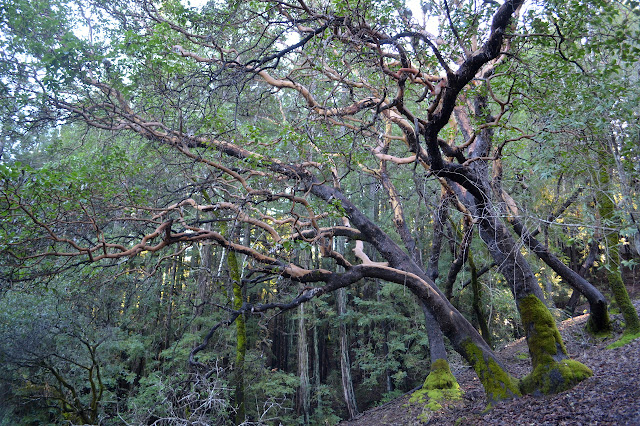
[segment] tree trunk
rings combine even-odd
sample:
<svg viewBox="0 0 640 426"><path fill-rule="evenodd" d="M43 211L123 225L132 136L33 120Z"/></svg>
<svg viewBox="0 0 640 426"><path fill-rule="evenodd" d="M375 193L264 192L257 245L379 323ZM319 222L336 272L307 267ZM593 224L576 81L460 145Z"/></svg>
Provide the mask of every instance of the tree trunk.
<svg viewBox="0 0 640 426"><path fill-rule="evenodd" d="M300 379L300 384L298 388L296 406L296 411L299 416L303 416L305 425L309 423L310 401L309 359L307 337L305 323L305 317L304 308L305 304L300 304L298 311L298 343L297 347L298 357L298 375Z"/></svg>
<svg viewBox="0 0 640 426"><path fill-rule="evenodd" d="M321 356L319 348L318 318L315 313L316 311L314 306L313 309L315 321L313 327L313 368L314 390L316 398L316 409L319 409L322 405L322 395L320 391L321 381L321 377L320 360Z"/></svg>
<svg viewBox="0 0 640 426"><path fill-rule="evenodd" d="M589 243L589 251L587 256L581 265L578 273L581 277L586 278L588 271L593 265L595 261L599 251L599 241L597 240ZM573 314L579 302L581 293L574 289L570 298L565 308L569 313Z"/></svg>
<svg viewBox="0 0 640 426"><path fill-rule="evenodd" d="M471 276L471 283L473 295L472 307L478 322L479 328L482 336L489 346L493 348L491 337L486 318L482 309L481 303L482 293L477 271L471 254L470 252L468 259Z"/></svg>
<svg viewBox="0 0 640 426"><path fill-rule="evenodd" d="M502 223L492 205L485 201L484 205L480 204L478 219L480 223L480 233L500 271L506 280L515 298L525 332L533 367L532 373L521 381L520 386L523 393L542 394L556 393L568 389L593 374L586 366L569 358L565 347L550 312L543 302L542 291L528 263L521 253L518 245Z"/></svg>
<svg viewBox="0 0 640 426"><path fill-rule="evenodd" d="M164 349L169 348L172 342L173 314L173 307L174 303L173 298L176 292L177 282L180 278L180 271L181 255L180 258L174 258L171 265L169 276L165 280L165 285L163 291L163 300L166 304L166 312L163 324L163 329L164 339L162 348Z"/></svg>
<svg viewBox="0 0 640 426"><path fill-rule="evenodd" d="M625 322L625 335L634 335L640 333L640 320L636 311L631 301L626 288L622 280L620 267L618 226L611 225L619 225L618 221L615 217L615 212L616 206L610 194L610 182L609 171L607 167L608 160L606 151L601 147L598 152L598 161L599 169L597 175L599 186L596 193L596 200L601 218L605 227L605 232L604 241L606 242L607 260L606 265L608 281L616 303L621 311ZM615 230L607 230L607 227L613 228Z"/></svg>
<svg viewBox="0 0 640 426"><path fill-rule="evenodd" d="M516 232L533 252L569 284L585 296L589 302L591 312L587 326L588 330L597 334L610 332L611 328L609 318L606 299L602 293L590 283L576 272L570 268L554 255L543 245L537 239L533 238L518 218L514 217L511 220L513 227Z"/></svg>
<svg viewBox="0 0 640 426"><path fill-rule="evenodd" d="M339 319L340 353L340 359L342 383L343 393L350 419L355 417L359 414L351 376L351 372L349 350L347 329L343 317L346 313L346 290L342 288L337 291L337 311Z"/></svg>
<svg viewBox="0 0 640 426"><path fill-rule="evenodd" d="M212 265L212 247L209 243L196 246L199 252L199 259L196 290L194 309L194 318L200 318L203 314L205 305L212 277L212 273L211 269ZM193 327L193 331L196 332L201 329L201 325L198 321ZM203 229L210 229L210 224L203 225Z"/></svg>
<svg viewBox="0 0 640 426"><path fill-rule="evenodd" d="M438 359L448 360L444 342L443 334L436 320L427 307L424 302L420 301L420 305L423 311L427 335L429 341L430 355L430 361L432 365Z"/></svg>
<svg viewBox="0 0 640 426"><path fill-rule="evenodd" d="M239 315L235 322L236 326L236 359L235 359L233 380L235 388L234 397L234 404L236 408L236 413L235 418L236 424L242 424L245 420L245 399L244 376L244 363L246 352L246 329L244 315ZM227 261L229 269L230 278L232 282L233 290L233 307L237 310L241 308L244 300L241 283L241 274L235 252L229 251L227 255Z"/></svg>

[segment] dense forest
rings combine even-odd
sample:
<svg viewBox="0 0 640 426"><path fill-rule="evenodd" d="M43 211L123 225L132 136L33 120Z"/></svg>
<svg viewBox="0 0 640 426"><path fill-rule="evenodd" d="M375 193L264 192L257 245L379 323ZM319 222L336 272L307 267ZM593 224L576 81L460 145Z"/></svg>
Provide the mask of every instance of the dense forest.
<svg viewBox="0 0 640 426"><path fill-rule="evenodd" d="M198 6L176 0L0 0L0 425L78 424L127 425L335 424L422 386L413 398L435 411L441 401L461 397L451 365L465 365L476 373L489 405L525 395L547 395L569 390L594 372L569 355L556 322L586 312L585 332L597 337L612 335L612 315L620 315L624 329L614 347L640 337L640 321L631 301L640 283L640 6L636 0L499 0L211 0ZM518 378L502 363L495 350L524 336L531 365L527 375Z"/></svg>

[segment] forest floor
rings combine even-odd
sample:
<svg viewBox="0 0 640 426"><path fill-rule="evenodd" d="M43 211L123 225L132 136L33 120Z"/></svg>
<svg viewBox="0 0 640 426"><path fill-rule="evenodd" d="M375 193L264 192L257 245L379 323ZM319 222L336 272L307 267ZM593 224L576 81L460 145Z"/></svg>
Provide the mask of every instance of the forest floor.
<svg viewBox="0 0 640 426"><path fill-rule="evenodd" d="M411 425L435 424L442 425L575 425L627 425L640 426L640 338L624 346L614 349L605 348L619 337L620 315L612 315L614 329L619 328L614 336L605 340L594 341L584 330L587 314L561 322L559 328L571 358L582 362L593 370L593 376L567 391L554 395L542 397L525 396L514 400L499 403L486 413L487 402L482 388L474 372L461 363L452 362L452 369L464 393L462 400L443 404L443 409L437 412L431 412L416 404L408 404L409 394L367 411L356 419L339 423L343 426ZM510 373L521 378L530 372L530 364L527 347L523 338L507 345L497 352ZM640 301L635 301L636 308L640 308Z"/></svg>

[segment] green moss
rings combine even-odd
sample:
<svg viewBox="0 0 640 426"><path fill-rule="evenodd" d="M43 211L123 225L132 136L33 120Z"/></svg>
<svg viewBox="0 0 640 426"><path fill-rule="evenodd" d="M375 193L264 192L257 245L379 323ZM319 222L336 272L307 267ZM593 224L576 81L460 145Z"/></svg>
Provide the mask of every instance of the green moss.
<svg viewBox="0 0 640 426"><path fill-rule="evenodd" d="M451 371L448 362L444 359L438 359L432 364L430 373L425 380L423 387L427 389L438 389L459 390L459 386L455 377Z"/></svg>
<svg viewBox="0 0 640 426"><path fill-rule="evenodd" d="M484 388L489 404L502 400L515 398L521 395L519 388L518 381L510 375L493 359L485 357L481 349L468 339L462 345L467 361L471 364L479 378Z"/></svg>
<svg viewBox="0 0 640 426"><path fill-rule="evenodd" d="M526 331L529 350L532 359L533 369L532 373L520 381L520 389L523 394L547 394L560 392L570 388L581 381L593 375L592 371L583 364L568 358L567 352L554 320L546 306L535 295L530 295L518 301L518 305L523 325Z"/></svg>
<svg viewBox="0 0 640 426"><path fill-rule="evenodd" d="M627 333L625 332L621 337L621 338L606 347L608 349L612 349L620 347L625 345L636 339L640 338L640 332L638 333Z"/></svg>
<svg viewBox="0 0 640 426"><path fill-rule="evenodd" d="M621 278L620 272L617 268L609 271L608 276L609 284L615 300L620 310L625 321L625 331L629 334L635 334L640 333L640 320L628 294L626 287ZM609 252L615 252L615 256L611 255L609 256L618 258L618 250L616 245L615 250L610 248ZM614 265L609 266L614 268Z"/></svg>
<svg viewBox="0 0 640 426"><path fill-rule="evenodd" d="M581 381L593 375L592 370L580 362L570 359L565 359L558 362L552 362L538 365L531 374L523 378L520 382L520 389L523 394L544 395L561 392L571 388Z"/></svg>
<svg viewBox="0 0 640 426"><path fill-rule="evenodd" d="M442 408L441 404L438 402L444 399L448 399L446 395L443 390L428 390L423 388L419 390L414 392L411 397L409 401L410 404L416 404L423 405L427 409L433 411L437 411Z"/></svg>
<svg viewBox="0 0 640 426"><path fill-rule="evenodd" d="M442 359L438 359L431 365L431 371L427 377L421 389L413 393L409 401L411 403L424 405L427 410L436 411L442 408L440 401L447 400L459 400L462 396L462 391L446 360ZM427 414L424 410L420 416L427 417Z"/></svg>
<svg viewBox="0 0 640 426"><path fill-rule="evenodd" d="M538 365L560 360L567 357L567 352L560 335L554 320L548 308L534 295L528 295L518 301L518 306L521 317L522 323L526 333L529 350L531 356L534 369Z"/></svg>

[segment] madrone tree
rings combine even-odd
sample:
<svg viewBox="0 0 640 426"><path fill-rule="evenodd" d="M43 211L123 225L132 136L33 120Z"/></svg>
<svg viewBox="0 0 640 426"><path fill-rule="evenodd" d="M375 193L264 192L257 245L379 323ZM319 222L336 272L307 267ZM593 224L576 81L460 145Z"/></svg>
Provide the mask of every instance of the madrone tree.
<svg viewBox="0 0 640 426"><path fill-rule="evenodd" d="M294 307L369 277L403 285L414 294L454 347L477 372L490 402L530 393L550 393L566 389L593 374L587 367L569 358L534 273L517 240L504 223L506 217L516 220L517 210L500 183L504 147L529 135L510 124L509 107L513 95L504 76L518 46L518 18L524 1L425 3L425 19L418 19L402 2L242 1L212 1L199 12L175 1L3 2L3 85L15 131L34 131L45 124L61 126L78 123L111 135L126 136L149 146L149 157L164 152L185 162L185 190L159 194L151 206L128 196L126 186L113 198L99 197L84 185L77 193L66 187L30 185L40 171L21 165L3 165L2 210L23 232L1 241L9 281L78 261L105 265L142 254L195 244L212 244L245 257L252 272L270 279L285 277L304 285L296 298L267 304L235 303L227 326L242 315ZM461 253L467 253L475 228L514 295L532 358L533 372L519 383L506 371L487 343L435 284L438 244L428 272L415 245L427 244L405 219L407 205L396 187L399 183L422 195L424 188L435 188L464 216L465 236ZM395 227L369 216L358 203L362 175L376 178L390 201ZM590 298L594 330L607 330L606 300L585 280L569 282ZM294 249L305 249L323 258L323 268L303 268ZM191 354L190 363L196 370L201 364L197 357L222 323L210 330ZM354 256L337 249L337 239L355 241ZM433 340L432 360L444 357L442 345ZM452 280L467 258L462 254L449 272ZM501 85L502 99L493 88Z"/></svg>

